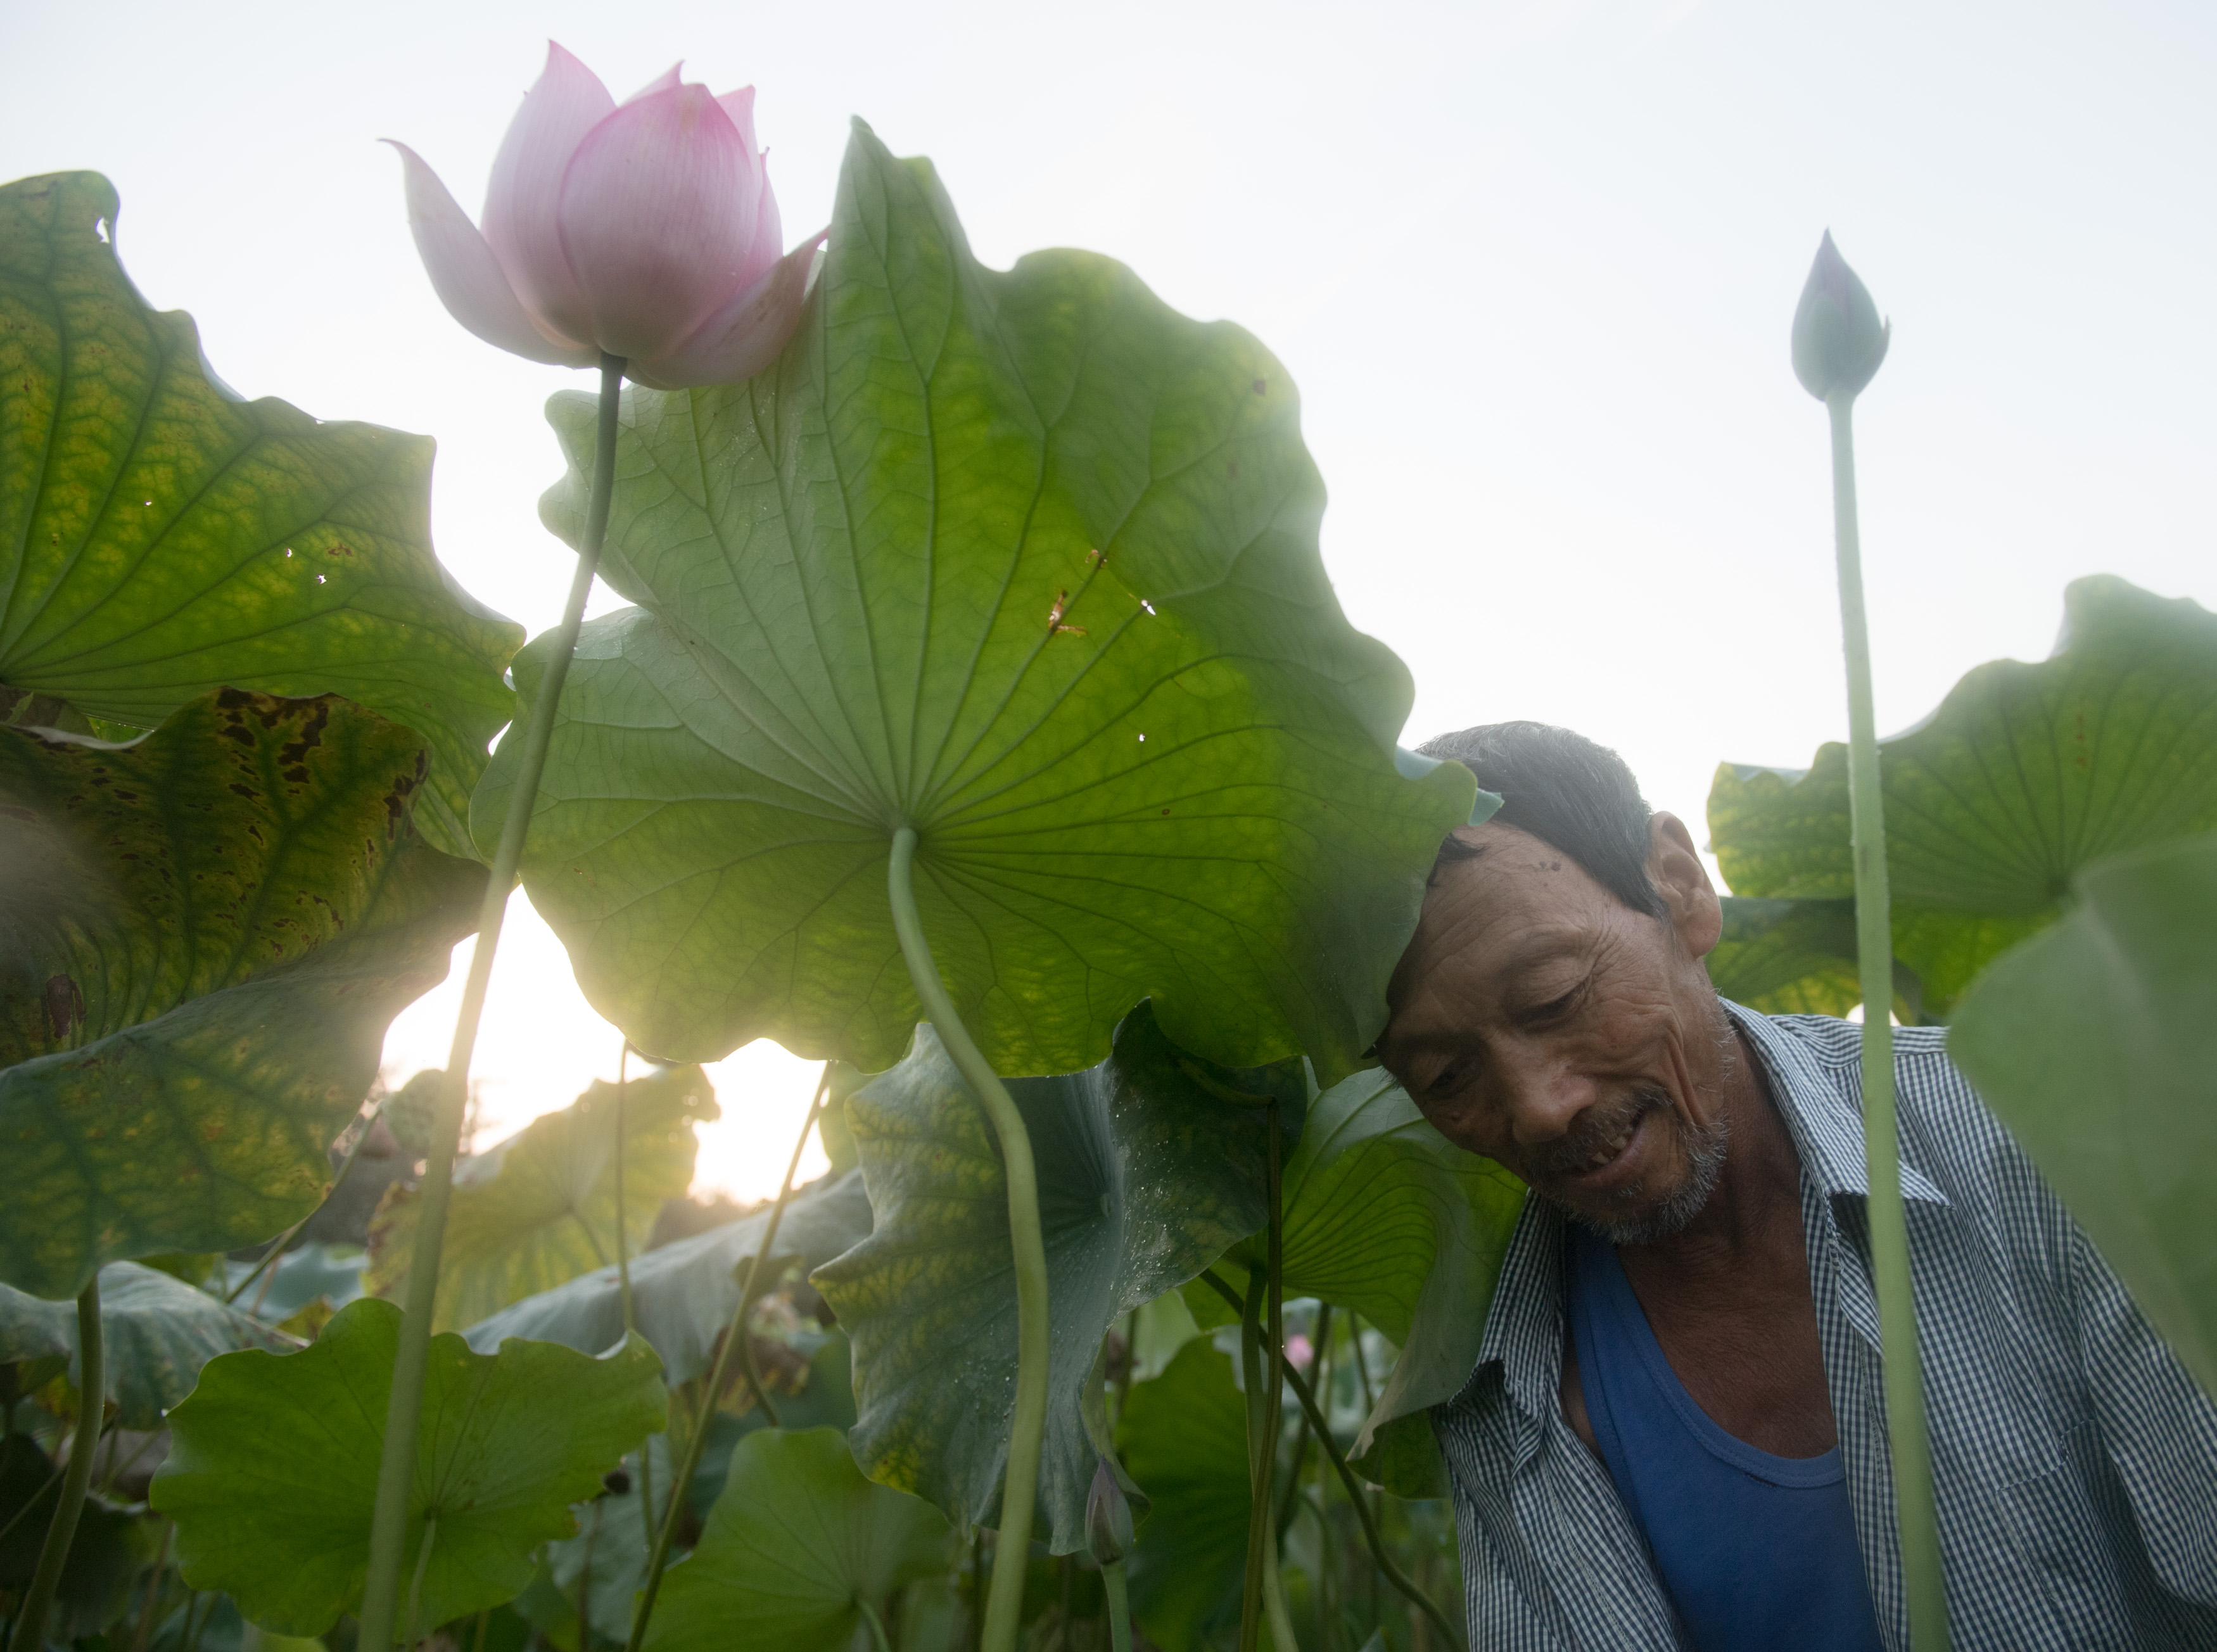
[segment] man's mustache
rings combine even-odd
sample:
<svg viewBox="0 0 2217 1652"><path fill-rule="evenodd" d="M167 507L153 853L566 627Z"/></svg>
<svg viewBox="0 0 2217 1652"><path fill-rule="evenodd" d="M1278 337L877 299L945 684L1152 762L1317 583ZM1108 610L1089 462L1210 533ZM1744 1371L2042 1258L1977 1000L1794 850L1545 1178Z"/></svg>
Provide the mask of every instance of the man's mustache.
<svg viewBox="0 0 2217 1652"><path fill-rule="evenodd" d="M1528 1182L1563 1180L1577 1174L1597 1155L1604 1146L1628 1132L1648 1111L1669 1111L1673 1104L1668 1092L1658 1086L1646 1083L1609 1102L1588 1108L1565 1135L1542 1148L1527 1161Z"/></svg>

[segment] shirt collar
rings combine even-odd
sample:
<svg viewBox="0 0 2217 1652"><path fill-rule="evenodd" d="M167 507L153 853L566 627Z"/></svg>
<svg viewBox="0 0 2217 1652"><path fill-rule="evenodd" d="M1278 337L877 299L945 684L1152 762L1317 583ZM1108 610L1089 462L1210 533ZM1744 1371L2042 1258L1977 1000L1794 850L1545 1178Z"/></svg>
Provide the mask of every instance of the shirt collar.
<svg viewBox="0 0 2217 1652"><path fill-rule="evenodd" d="M1860 1037L1844 1046L1845 1061L1821 1059L1811 1042L1795 1036L1771 1018L1726 1000L1723 1005L1764 1066L1773 1100L1794 1141L1803 1169L1829 1199L1845 1195L1867 1200L1868 1192L1862 1119L1860 1106ZM1944 1206L1949 1200L1912 1160L1905 1133L1899 1133L1902 1191L1905 1198Z"/></svg>

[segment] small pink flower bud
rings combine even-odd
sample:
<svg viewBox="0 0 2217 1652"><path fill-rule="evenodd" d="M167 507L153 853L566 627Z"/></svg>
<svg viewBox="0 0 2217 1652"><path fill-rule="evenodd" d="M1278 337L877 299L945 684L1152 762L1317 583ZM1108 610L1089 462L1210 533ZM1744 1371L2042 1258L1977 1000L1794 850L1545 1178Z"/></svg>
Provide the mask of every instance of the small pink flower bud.
<svg viewBox="0 0 2217 1652"><path fill-rule="evenodd" d="M672 69L619 107L588 67L551 42L547 66L511 124L494 162L481 225L472 225L430 168L405 145L393 143L403 159L411 229L435 291L457 321L491 343L536 361L577 367L597 366L603 354L624 358L631 378L661 389L739 381L763 370L776 356L797 325L824 233L784 254L779 214L752 127L752 87L715 97Z"/></svg>

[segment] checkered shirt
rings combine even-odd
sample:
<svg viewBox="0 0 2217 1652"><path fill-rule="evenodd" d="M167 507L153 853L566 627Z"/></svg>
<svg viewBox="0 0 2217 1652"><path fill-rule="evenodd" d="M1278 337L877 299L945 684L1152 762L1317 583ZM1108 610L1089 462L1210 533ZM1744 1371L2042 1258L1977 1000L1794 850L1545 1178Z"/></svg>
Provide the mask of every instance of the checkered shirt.
<svg viewBox="0 0 2217 1652"><path fill-rule="evenodd" d="M1898 1030L1896 1057L1904 1190L1953 1640L1956 1652L2089 1652L2092 1649L2217 1649L2217 1411L2142 1317L2083 1233L1945 1055L1943 1028ZM1689 1645L1639 1532L1604 1467L1569 1428L1559 1401L1564 1333L1564 1219L1554 1206L1529 1198L1511 1242L1473 1377L1433 1417L1454 1489L1473 1649L1638 1652ZM1880 1321L1869 1271L1857 1025L1817 1015L1772 1018L1727 1005L1763 1065L1799 1154L1811 1288L1856 1527L1880 1633L1892 1652L1908 1647L1907 1606L1895 1525L1880 1362Z"/></svg>

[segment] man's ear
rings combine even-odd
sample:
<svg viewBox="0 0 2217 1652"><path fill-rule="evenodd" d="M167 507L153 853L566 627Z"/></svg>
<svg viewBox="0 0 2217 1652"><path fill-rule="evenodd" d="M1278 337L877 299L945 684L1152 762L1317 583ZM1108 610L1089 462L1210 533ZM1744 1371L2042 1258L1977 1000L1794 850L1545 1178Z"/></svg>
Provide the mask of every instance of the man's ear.
<svg viewBox="0 0 2217 1652"><path fill-rule="evenodd" d="M1670 922L1692 958L1703 958L1718 944L1723 927L1720 902L1683 821L1668 812L1658 812L1651 816L1651 848L1646 868L1669 908Z"/></svg>

